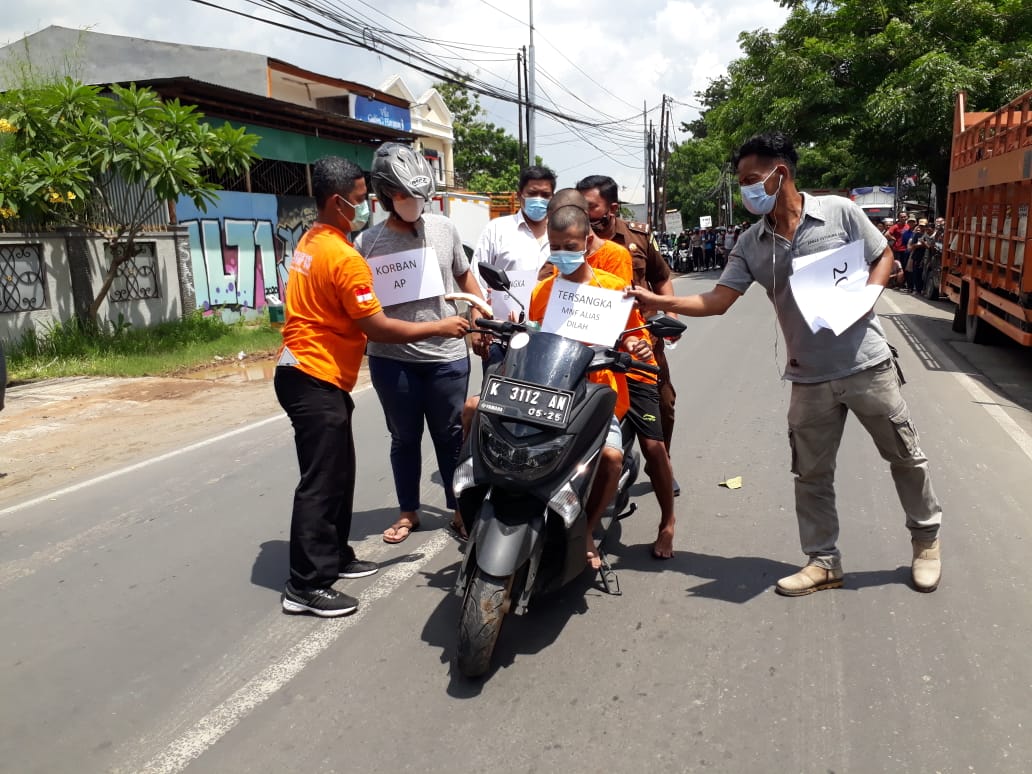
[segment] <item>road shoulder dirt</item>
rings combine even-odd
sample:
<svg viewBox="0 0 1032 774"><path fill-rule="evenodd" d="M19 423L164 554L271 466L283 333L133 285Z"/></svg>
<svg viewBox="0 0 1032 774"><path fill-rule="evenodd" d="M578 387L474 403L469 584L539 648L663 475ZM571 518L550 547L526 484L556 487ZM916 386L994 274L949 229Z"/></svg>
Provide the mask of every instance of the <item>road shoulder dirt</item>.
<svg viewBox="0 0 1032 774"><path fill-rule="evenodd" d="M9 388L6 409L0 415L0 508L35 497L281 413L271 382L274 364L269 361L219 369L214 373L200 372L189 378L129 378L79 377L51 380Z"/></svg>

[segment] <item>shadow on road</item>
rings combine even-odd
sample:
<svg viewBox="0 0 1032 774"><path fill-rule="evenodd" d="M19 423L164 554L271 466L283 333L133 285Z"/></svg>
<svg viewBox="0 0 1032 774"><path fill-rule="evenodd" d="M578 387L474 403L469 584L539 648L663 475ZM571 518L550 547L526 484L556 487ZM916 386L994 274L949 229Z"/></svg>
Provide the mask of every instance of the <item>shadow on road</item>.
<svg viewBox="0 0 1032 774"><path fill-rule="evenodd" d="M289 542L284 540L270 540L261 544L258 553L253 564L250 578L252 585L270 589L278 592L282 590L285 583L289 576ZM382 570L393 565L413 562L423 558L424 554L417 552L400 555L383 561L378 561L379 568Z"/></svg>
<svg viewBox="0 0 1032 774"><path fill-rule="evenodd" d="M421 637L428 645L441 649L440 662L450 664L450 680L445 692L453 698L466 699L479 696L485 682L490 679L498 669L511 666L518 656L539 653L553 644L571 618L588 612L588 595L595 590L593 577L587 572L557 593L533 598L527 614L522 616L507 615L494 651L491 668L485 676L475 679L464 678L456 669L454 659L462 600L452 592L460 564L455 563L435 573L423 573L429 587L440 589L444 595L440 603L427 620Z"/></svg>
<svg viewBox="0 0 1032 774"><path fill-rule="evenodd" d="M950 319L923 314L905 313L880 313L879 317L892 323L903 337L924 368L930 371L958 371L984 377L983 387L1000 399L999 405L1019 407L1032 412L1032 392L1027 386L1032 369L1029 364L1028 349L999 333L990 334L991 344L970 344L963 335L952 331ZM932 340L947 353L954 365L943 362L924 344L925 340ZM943 304L915 296L915 300L934 307Z"/></svg>
<svg viewBox="0 0 1032 774"><path fill-rule="evenodd" d="M354 512L350 534L353 543L368 537L378 537L397 520L400 514L397 507L388 507ZM450 523L452 516L451 512L434 506L423 505L420 510L420 530L435 529L445 527Z"/></svg>
<svg viewBox="0 0 1032 774"><path fill-rule="evenodd" d="M703 554L689 551L677 551L672 559L659 560L652 557L652 543L625 546L614 545L610 552L615 569L645 572L677 572L705 580L686 589L689 596L709 598L739 604L744 603L772 588L778 579L796 571L799 566L762 557L744 556L727 557Z"/></svg>
<svg viewBox="0 0 1032 774"><path fill-rule="evenodd" d="M910 566L900 566L891 570L864 571L858 572L845 572L843 578L843 590L856 590L873 587L892 585L903 585L913 588Z"/></svg>

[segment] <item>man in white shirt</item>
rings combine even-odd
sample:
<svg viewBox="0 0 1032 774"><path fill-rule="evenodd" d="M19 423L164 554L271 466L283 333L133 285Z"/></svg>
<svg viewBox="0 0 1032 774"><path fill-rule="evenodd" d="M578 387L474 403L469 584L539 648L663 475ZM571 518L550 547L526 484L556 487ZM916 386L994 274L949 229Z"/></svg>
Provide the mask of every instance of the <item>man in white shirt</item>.
<svg viewBox="0 0 1032 774"><path fill-rule="evenodd" d="M517 192L521 209L513 214L495 218L486 226L475 249L472 261L475 275L488 293L479 272L479 266L486 263L506 271L512 281L514 295L521 296L525 306L529 304L530 292L536 284L538 273L547 260L550 252L547 235L547 206L555 191L556 177L553 171L544 166L530 166L522 171ZM488 296L496 318L507 318L510 311L519 308L496 292ZM501 350L495 345L488 359L489 363L501 361ZM478 349L478 354L485 356L487 352Z"/></svg>

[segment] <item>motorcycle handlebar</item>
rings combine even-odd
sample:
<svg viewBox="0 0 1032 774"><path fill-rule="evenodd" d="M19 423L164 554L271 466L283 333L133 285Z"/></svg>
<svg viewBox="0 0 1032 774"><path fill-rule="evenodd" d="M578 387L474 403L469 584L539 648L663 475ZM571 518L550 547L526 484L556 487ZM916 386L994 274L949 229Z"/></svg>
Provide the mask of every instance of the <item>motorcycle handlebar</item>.
<svg viewBox="0 0 1032 774"><path fill-rule="evenodd" d="M510 335L516 331L525 330L525 325L506 320L494 320L481 317L475 321L476 327L483 328L502 335Z"/></svg>
<svg viewBox="0 0 1032 774"><path fill-rule="evenodd" d="M630 366L630 370L634 370L648 373L656 375L659 375L661 371L660 366L642 361L633 360Z"/></svg>

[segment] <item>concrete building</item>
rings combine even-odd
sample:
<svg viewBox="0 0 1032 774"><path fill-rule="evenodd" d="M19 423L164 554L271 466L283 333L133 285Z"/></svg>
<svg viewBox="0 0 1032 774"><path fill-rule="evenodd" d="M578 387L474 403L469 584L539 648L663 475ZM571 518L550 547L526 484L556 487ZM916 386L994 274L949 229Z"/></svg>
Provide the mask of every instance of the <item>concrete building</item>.
<svg viewBox="0 0 1032 774"><path fill-rule="evenodd" d="M383 92L397 96L410 104L411 130L417 136L416 147L421 150L436 172L438 188L454 189L454 149L453 116L439 92L434 88L430 88L417 98L400 75L395 75L380 87Z"/></svg>
<svg viewBox="0 0 1032 774"><path fill-rule="evenodd" d="M155 224L159 230L181 235L179 277L175 276L176 260L166 258L151 266L146 255L126 270L136 275L163 276L146 300L156 312L143 314L112 301L104 314L113 320L119 313L144 325L201 307L252 313L283 290L284 260L315 216L309 165L324 155L336 155L351 159L368 171L375 148L385 141L399 141L422 149L436 171L439 189L453 184L452 115L435 89L416 99L400 76L393 77L379 90L336 75L319 74L264 55L227 49L193 46L51 26L0 49L0 90L18 87L17 77L29 68L37 76L67 76L94 85L135 83L152 89L165 98L197 106L209 123L228 122L261 137L256 149L260 157L245 176L217 181L224 192L216 204L201 212L187 200L179 200L169 214L169 222ZM31 315L0 307L0 334L23 331L45 316L65 320L82 302L51 298L69 283L54 285L53 277L84 275L70 266L45 266L44 256L79 255L84 250L39 244L26 252L18 241L5 236L0 258L10 265L1 277L35 277L33 287L16 288L18 297L33 299ZM14 265L25 254L35 257L32 266Z"/></svg>

